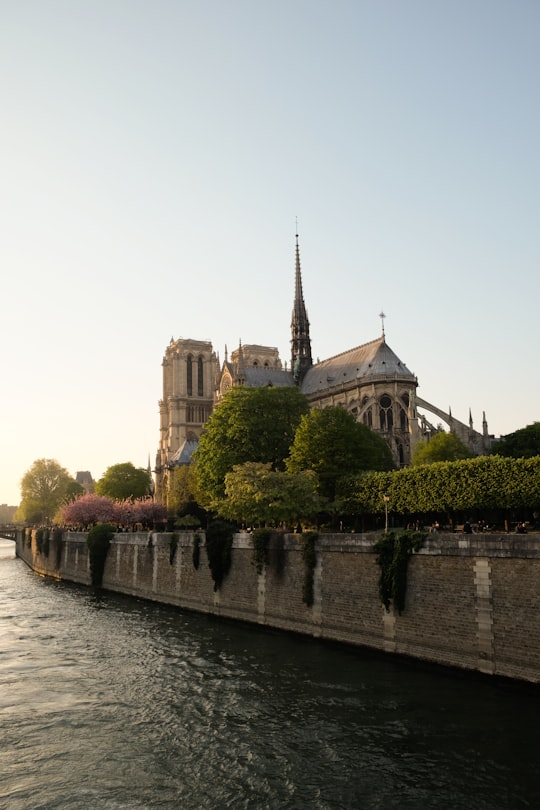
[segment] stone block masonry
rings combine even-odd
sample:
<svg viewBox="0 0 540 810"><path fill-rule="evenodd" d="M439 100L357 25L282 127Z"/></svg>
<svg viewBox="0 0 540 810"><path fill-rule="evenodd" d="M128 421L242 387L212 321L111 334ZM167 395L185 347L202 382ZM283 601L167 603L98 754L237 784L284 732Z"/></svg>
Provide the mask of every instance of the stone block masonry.
<svg viewBox="0 0 540 810"><path fill-rule="evenodd" d="M286 535L280 553L271 557L260 575L256 570L250 534L237 534L233 542L231 570L218 591L214 590L201 531L199 567L194 564L195 533L181 532L173 555L172 534L120 533L113 538L106 563L103 581L104 589L201 612L410 657L443 665L535 683L540 682L540 536L430 534L422 549L409 559L406 605L401 615L393 610L386 611L379 598L379 569L373 547L378 535L321 534L317 542L317 563L314 573L314 602L307 608L302 599L305 572L300 535ZM91 584L86 534L65 532L60 547L51 539L48 557L38 552L34 537L30 547L19 536L16 554L38 573L87 585Z"/></svg>

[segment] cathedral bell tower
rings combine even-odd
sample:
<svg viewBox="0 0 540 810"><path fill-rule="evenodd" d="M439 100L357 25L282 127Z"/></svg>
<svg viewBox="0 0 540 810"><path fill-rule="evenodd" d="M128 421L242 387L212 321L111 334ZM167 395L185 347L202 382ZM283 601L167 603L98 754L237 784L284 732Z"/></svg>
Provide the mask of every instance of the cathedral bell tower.
<svg viewBox="0 0 540 810"><path fill-rule="evenodd" d="M296 385L300 385L305 374L312 365L311 344L310 339L309 322L303 296L298 233L296 236L295 293L291 324L291 367Z"/></svg>

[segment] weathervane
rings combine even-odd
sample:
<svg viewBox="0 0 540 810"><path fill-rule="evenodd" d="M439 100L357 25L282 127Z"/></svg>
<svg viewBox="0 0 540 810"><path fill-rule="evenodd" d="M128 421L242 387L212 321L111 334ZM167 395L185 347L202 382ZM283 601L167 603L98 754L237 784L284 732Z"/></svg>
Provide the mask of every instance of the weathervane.
<svg viewBox="0 0 540 810"><path fill-rule="evenodd" d="M385 337L385 334L384 321L386 317L385 313L381 310L380 314L379 312L379 317L381 318L382 326L382 336Z"/></svg>

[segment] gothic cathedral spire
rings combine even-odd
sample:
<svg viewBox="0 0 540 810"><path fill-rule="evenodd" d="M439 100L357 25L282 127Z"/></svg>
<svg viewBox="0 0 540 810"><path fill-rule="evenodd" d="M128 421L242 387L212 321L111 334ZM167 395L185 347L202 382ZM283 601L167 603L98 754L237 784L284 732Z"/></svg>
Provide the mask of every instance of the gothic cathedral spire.
<svg viewBox="0 0 540 810"><path fill-rule="evenodd" d="M309 322L303 296L298 232L296 238L295 292L291 324L291 367L296 385L300 384L307 370L312 366L312 361Z"/></svg>

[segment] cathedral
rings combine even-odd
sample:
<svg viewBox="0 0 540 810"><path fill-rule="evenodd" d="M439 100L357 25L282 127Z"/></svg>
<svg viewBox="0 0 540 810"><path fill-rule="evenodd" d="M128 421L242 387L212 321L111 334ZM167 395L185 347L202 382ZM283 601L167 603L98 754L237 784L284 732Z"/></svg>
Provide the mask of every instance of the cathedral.
<svg viewBox="0 0 540 810"><path fill-rule="evenodd" d="M475 430L471 414L467 425L455 419L451 414L416 396L418 380L387 344L383 325L381 335L375 339L322 361L312 362L310 326L303 294L299 242L296 234L294 293L291 323L291 345L290 368L283 367L277 348L258 345L241 345L220 363L211 342L188 339L171 340L165 351L163 362L163 396L159 403L160 419L160 435L156 463L156 490L159 496L165 494L169 472L177 465L188 464L206 422L215 406L231 386L297 386L306 396L311 408L341 406L386 440L398 468L410 464L414 444L443 428L431 425L423 412L434 414L476 455L487 454L493 437L489 436L484 413L481 433Z"/></svg>

